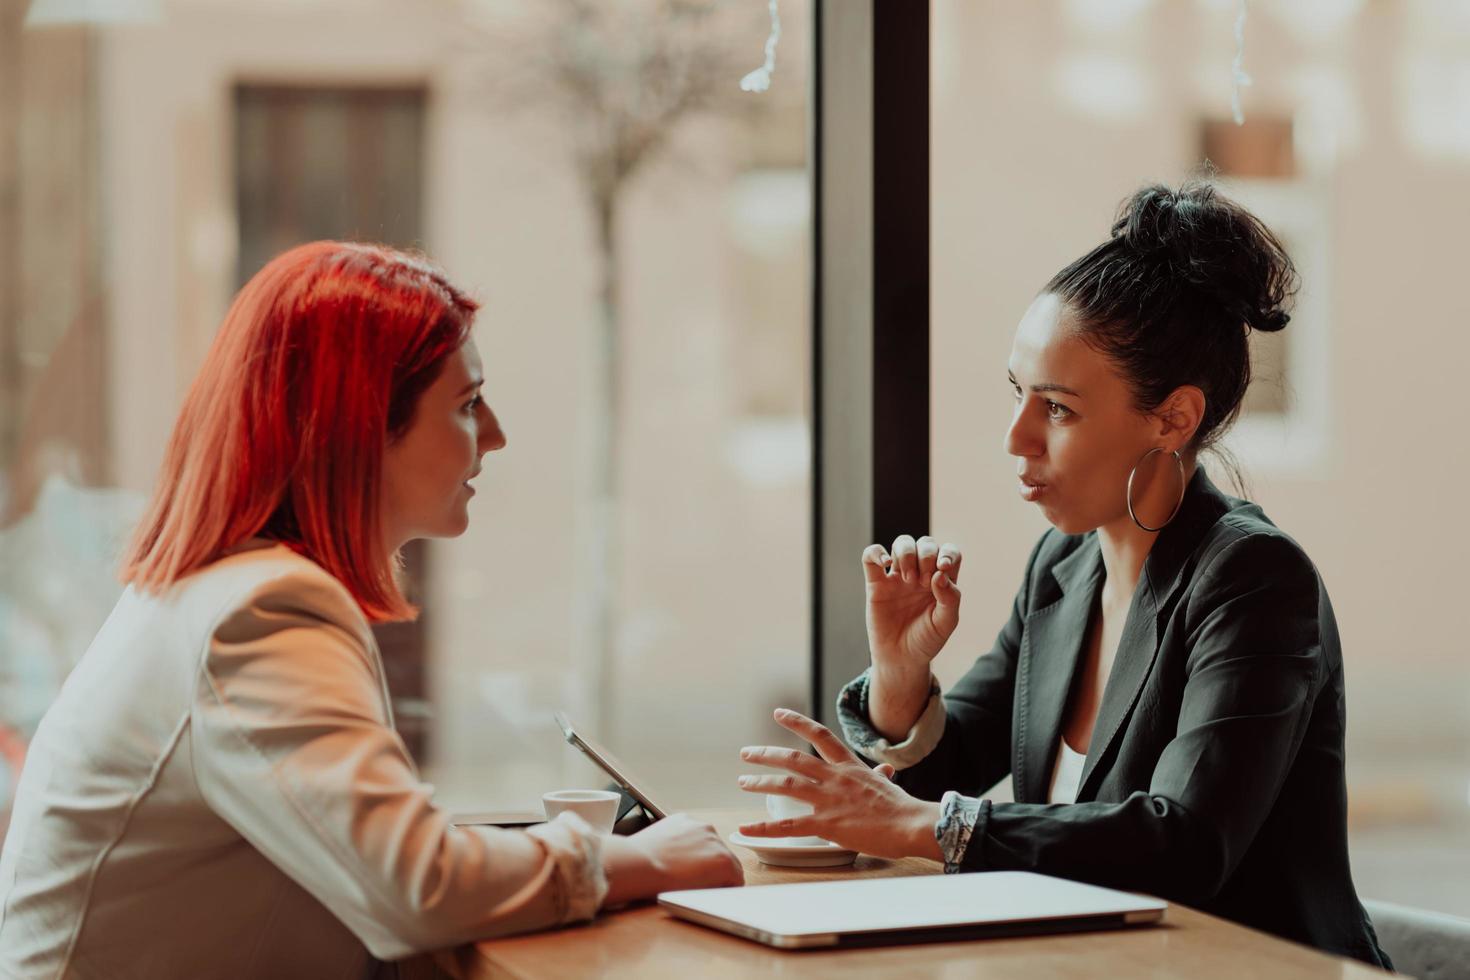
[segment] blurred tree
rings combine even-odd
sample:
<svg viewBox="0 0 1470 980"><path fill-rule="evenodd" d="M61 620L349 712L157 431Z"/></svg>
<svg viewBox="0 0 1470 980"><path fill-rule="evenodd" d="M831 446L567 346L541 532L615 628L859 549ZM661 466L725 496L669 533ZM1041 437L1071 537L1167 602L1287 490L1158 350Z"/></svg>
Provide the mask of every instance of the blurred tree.
<svg viewBox="0 0 1470 980"><path fill-rule="evenodd" d="M583 399L592 455L585 525L589 531L577 594L583 605L581 650L576 653L581 682L588 695L586 725L610 736L615 727L609 677L618 631L612 589L620 566L617 465L622 401L621 360L624 329L619 291L623 244L619 236L621 214L630 185L655 161L666 157L679 126L694 116L744 117L761 111L763 99L740 90L741 77L760 62L769 21L767 3L724 0L542 0L515 16L496 0L463 0L478 31L476 41L492 57L487 79L493 105L555 112L565 134L592 221L597 255L598 390Z"/></svg>

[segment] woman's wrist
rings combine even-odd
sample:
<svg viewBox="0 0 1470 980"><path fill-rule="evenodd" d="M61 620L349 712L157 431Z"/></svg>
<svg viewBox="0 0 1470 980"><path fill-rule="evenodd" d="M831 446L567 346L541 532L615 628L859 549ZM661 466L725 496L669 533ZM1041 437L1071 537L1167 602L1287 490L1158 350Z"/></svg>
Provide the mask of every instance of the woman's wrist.
<svg viewBox="0 0 1470 980"><path fill-rule="evenodd" d="M611 835L604 839L603 850L603 863L608 882L608 890L603 903L604 908L617 907L655 894L660 890L658 869L654 862L636 842L627 837Z"/></svg>
<svg viewBox="0 0 1470 980"><path fill-rule="evenodd" d="M875 730L893 744L902 741L922 714L929 701L932 686L930 669L927 663L921 666L908 665L892 666L880 664L875 661L870 672L868 698L868 717Z"/></svg>
<svg viewBox="0 0 1470 980"><path fill-rule="evenodd" d="M915 800L914 812L907 822L907 842L905 850L908 855L942 862L944 858L939 844L936 830L940 817L940 804L935 802Z"/></svg>
<svg viewBox="0 0 1470 980"><path fill-rule="evenodd" d="M894 663L880 658L872 658L871 679L895 690L901 691L911 688L921 688L927 692L932 671L929 662L918 663L908 662Z"/></svg>

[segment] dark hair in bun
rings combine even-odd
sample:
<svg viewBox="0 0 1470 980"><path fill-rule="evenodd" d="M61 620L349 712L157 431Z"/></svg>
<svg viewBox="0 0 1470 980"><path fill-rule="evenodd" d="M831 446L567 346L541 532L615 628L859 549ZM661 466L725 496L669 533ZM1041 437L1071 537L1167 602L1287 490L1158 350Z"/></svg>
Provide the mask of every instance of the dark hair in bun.
<svg viewBox="0 0 1470 980"><path fill-rule="evenodd" d="M1058 272L1043 290L1057 295L1079 319L1084 340L1115 360L1130 383L1140 410L1152 410L1180 385L1191 384L1203 390L1207 407L1191 447L1197 450L1210 447L1234 421L1251 378L1248 331L1280 331L1291 319L1285 309L1297 290L1297 272L1280 242L1261 221L1206 182L1192 181L1175 190L1156 184L1139 190L1121 205L1108 240Z"/></svg>

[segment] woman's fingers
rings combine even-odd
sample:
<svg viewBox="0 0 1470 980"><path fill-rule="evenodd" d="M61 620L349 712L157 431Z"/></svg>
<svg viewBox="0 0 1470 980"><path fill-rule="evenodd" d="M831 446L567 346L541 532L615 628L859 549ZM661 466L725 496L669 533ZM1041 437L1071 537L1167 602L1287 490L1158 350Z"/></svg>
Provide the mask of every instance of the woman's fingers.
<svg viewBox="0 0 1470 980"><path fill-rule="evenodd" d="M891 765L886 763L882 763L875 767L875 771L886 779L892 781L896 773L896 769Z"/></svg>
<svg viewBox="0 0 1470 980"><path fill-rule="evenodd" d="M926 535L919 538L916 543L916 548L918 568L918 581L927 583L931 580L936 569L939 550L939 543L930 536Z"/></svg>
<svg viewBox="0 0 1470 980"><path fill-rule="evenodd" d="M932 613L934 625L946 639L951 635L958 624L961 589L942 571L936 571L932 577L930 584L935 603Z"/></svg>
<svg viewBox="0 0 1470 980"><path fill-rule="evenodd" d="M777 723L798 735L813 745L821 757L830 763L838 764L856 761L856 756L829 730L813 720L798 712L782 708L775 711L774 716Z"/></svg>
<svg viewBox="0 0 1470 980"><path fill-rule="evenodd" d="M752 837L786 837L819 836L818 827L819 822L812 815L773 821L764 821L740 825L739 829L742 834Z"/></svg>
<svg viewBox="0 0 1470 980"><path fill-rule="evenodd" d="M910 535L905 534L898 537L894 542L892 550L894 564L904 584L912 584L920 581L918 573L917 547L915 539Z"/></svg>
<svg viewBox="0 0 1470 980"><path fill-rule="evenodd" d="M892 560L887 551L881 544L872 544L865 549L862 556L862 565L866 581L872 583L884 581L887 577L888 568Z"/></svg>
<svg viewBox="0 0 1470 980"><path fill-rule="evenodd" d="M935 601L935 606L932 612L934 624L944 637L951 635L957 626L961 594L957 582L962 555L959 547L951 543L946 543L938 549L934 569L927 580Z"/></svg>
<svg viewBox="0 0 1470 980"><path fill-rule="evenodd" d="M963 555L959 546L946 542L939 550L936 565L937 569L946 573L952 582L957 582Z"/></svg>
<svg viewBox="0 0 1470 980"><path fill-rule="evenodd" d="M740 755L742 760L757 765L786 769L800 776L819 781L826 777L829 768L827 764L807 753L791 749L771 746L750 746L742 749Z"/></svg>
<svg viewBox="0 0 1470 980"><path fill-rule="evenodd" d="M880 544L870 545L863 553L863 566L866 579L869 583L876 583L897 575L904 584L924 584L930 582L936 570L947 572L952 582L957 580L962 560L961 548L949 542L941 544L931 536L925 535L917 539L906 534L895 539L890 553Z"/></svg>
<svg viewBox="0 0 1470 980"><path fill-rule="evenodd" d="M738 783L740 789L753 793L776 795L789 797L809 803L815 804L821 796L821 786L812 780L790 774L782 775L747 775L739 776Z"/></svg>

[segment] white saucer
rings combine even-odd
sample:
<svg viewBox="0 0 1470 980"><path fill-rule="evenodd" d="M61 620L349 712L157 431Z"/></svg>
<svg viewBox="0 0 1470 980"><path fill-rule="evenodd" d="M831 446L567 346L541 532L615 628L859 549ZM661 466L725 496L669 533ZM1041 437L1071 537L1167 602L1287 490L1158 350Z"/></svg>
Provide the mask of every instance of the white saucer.
<svg viewBox="0 0 1470 980"><path fill-rule="evenodd" d="M768 865L787 867L834 867L852 864L858 853L825 841L817 845L791 842L794 838L758 838L746 836L736 830L729 835L730 842L753 851L761 862Z"/></svg>

